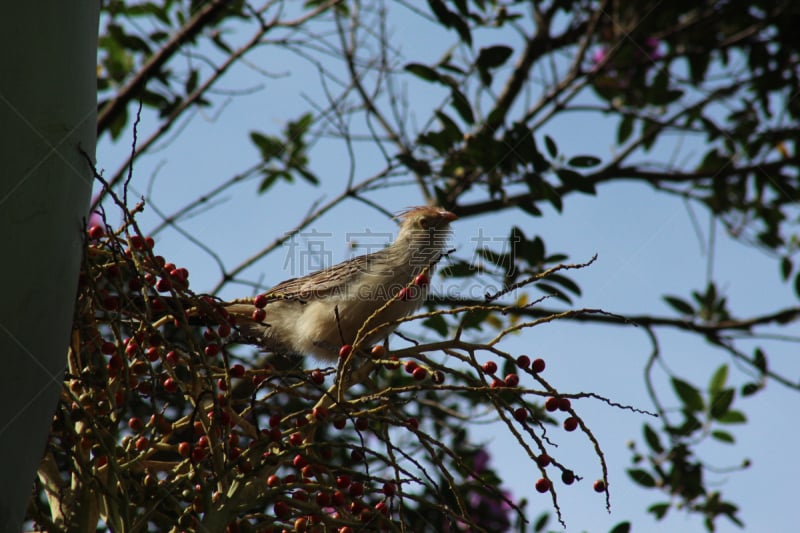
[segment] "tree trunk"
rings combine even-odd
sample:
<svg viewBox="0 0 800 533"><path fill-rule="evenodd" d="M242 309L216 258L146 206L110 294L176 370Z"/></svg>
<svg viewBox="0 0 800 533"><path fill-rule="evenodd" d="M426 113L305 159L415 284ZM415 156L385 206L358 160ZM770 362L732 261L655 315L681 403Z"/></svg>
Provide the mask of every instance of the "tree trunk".
<svg viewBox="0 0 800 533"><path fill-rule="evenodd" d="M42 457L64 371L80 261L83 224L91 193L92 172L79 147L94 158L96 138L96 63L99 1L65 2L58 0L7 3L0 21L0 131L0 241L2 245L0 323L0 486L0 532L18 532L22 526L35 474Z"/></svg>

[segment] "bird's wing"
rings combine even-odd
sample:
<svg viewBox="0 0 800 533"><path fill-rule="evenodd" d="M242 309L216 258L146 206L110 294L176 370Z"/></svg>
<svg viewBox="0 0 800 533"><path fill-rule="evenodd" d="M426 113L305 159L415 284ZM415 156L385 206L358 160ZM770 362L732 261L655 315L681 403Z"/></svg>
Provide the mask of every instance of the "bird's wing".
<svg viewBox="0 0 800 533"><path fill-rule="evenodd" d="M357 275L365 270L375 254L368 254L355 257L333 266L301 277L288 279L278 284L267 291L264 296L280 299L291 299L306 300L310 298L325 297L336 291L344 290L348 281L355 279Z"/></svg>

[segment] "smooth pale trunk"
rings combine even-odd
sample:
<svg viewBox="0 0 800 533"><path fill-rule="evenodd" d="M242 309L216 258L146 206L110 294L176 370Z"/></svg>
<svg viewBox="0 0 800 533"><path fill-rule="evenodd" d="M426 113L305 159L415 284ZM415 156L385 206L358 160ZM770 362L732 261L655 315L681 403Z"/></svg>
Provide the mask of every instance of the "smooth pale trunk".
<svg viewBox="0 0 800 533"><path fill-rule="evenodd" d="M2 246L0 320L0 508L0 531L17 533L21 528L35 475L44 450L64 372L81 252L82 226L91 195L92 173L78 146L94 158L96 138L96 52L99 1L38 0L33 2L5 2L0 20L0 196L0 242Z"/></svg>

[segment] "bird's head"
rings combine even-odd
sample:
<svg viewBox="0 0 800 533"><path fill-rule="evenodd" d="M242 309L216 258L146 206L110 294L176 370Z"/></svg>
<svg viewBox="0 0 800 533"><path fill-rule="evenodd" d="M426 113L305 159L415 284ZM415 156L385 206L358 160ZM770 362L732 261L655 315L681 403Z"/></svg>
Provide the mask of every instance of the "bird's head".
<svg viewBox="0 0 800 533"><path fill-rule="evenodd" d="M422 206L408 209L400 214L401 225L397 240L403 242L408 242L410 246L428 248L439 252L443 249L450 234L450 223L457 219L456 215L442 208L429 206Z"/></svg>

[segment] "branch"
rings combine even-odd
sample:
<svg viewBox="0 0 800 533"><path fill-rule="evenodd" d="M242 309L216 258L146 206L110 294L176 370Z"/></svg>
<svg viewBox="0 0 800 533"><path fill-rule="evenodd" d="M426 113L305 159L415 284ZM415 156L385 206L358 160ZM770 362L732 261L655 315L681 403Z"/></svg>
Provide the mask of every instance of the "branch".
<svg viewBox="0 0 800 533"><path fill-rule="evenodd" d="M594 322L608 324L625 325L634 324L646 327L669 327L681 330L696 332L714 338L727 331L748 331L757 326L773 324L786 324L800 319L800 307L791 307L768 314L744 319L735 319L716 322L702 322L688 319L660 317L649 315L625 315L623 319L615 315L593 314L581 314L573 315L566 318L582 322ZM465 307L486 305L484 300L443 297L434 295L429 298L430 302L438 306L447 307ZM503 307L508 314L539 318L561 314L563 312L550 309L513 306Z"/></svg>
<svg viewBox="0 0 800 533"><path fill-rule="evenodd" d="M115 98L109 101L98 114L97 125L98 134L102 133L128 104L132 100L136 97L147 82L155 77L160 69L178 50L183 44L192 40L224 9L231 4L226 0L212 0L200 9L178 32L174 33L171 39L155 54L150 58L134 76L117 94Z"/></svg>

